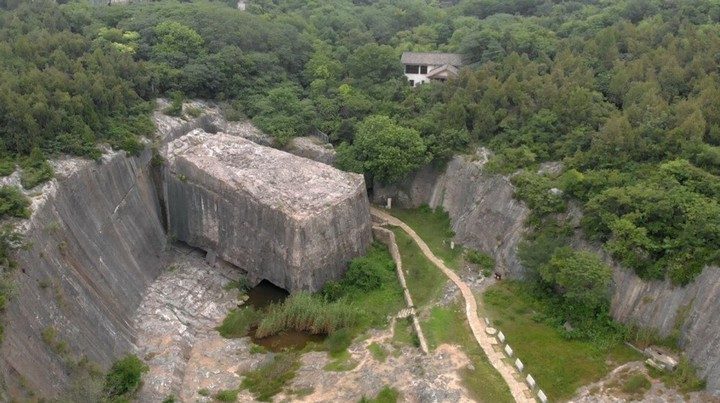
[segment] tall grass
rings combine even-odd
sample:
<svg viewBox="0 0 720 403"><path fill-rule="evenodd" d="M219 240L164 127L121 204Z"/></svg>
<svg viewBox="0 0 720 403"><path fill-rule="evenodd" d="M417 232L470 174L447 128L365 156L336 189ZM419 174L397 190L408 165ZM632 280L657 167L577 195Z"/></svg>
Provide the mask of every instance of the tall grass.
<svg viewBox="0 0 720 403"><path fill-rule="evenodd" d="M299 293L290 297L281 304L271 306L264 318L259 322L255 337L261 338L280 333L285 330L290 329L307 332L313 334L330 334L340 329L354 327L360 324L363 319L364 315L359 309L344 300L333 302L327 302L323 298L305 293Z"/></svg>

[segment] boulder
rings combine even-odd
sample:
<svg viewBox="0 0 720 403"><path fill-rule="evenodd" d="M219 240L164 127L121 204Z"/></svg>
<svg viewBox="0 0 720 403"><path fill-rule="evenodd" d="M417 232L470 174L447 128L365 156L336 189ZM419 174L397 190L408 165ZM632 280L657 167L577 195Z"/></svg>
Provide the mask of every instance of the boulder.
<svg viewBox="0 0 720 403"><path fill-rule="evenodd" d="M198 130L169 143L164 185L169 235L196 247L216 253L218 258L244 269L253 284L265 279L291 292L302 290L317 291L328 281L339 279L345 271L348 261L365 253L372 239L369 206L363 176L356 174L343 172L324 164L251 142L242 138L221 133L214 135Z"/></svg>

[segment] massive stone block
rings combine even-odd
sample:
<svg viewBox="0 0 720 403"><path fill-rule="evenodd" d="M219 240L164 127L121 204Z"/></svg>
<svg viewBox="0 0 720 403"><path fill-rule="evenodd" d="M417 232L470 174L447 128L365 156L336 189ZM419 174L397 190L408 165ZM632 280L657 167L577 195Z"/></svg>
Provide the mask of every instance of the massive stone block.
<svg viewBox="0 0 720 403"><path fill-rule="evenodd" d="M169 233L179 240L214 253L220 258L247 271L250 281L255 283L265 279L292 292L300 290L316 291L329 280L336 280L342 276L349 260L365 253L372 237L369 209L364 180L361 175L343 172L324 164L302 158L234 136L195 131L170 143L164 181Z"/></svg>

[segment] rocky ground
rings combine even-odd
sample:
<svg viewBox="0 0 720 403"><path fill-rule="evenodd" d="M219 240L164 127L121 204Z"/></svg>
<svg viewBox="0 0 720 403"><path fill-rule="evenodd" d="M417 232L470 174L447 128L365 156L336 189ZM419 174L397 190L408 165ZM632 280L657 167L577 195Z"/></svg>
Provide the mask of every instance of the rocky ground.
<svg viewBox="0 0 720 403"><path fill-rule="evenodd" d="M662 381L649 377L646 365L641 361L627 363L615 369L600 381L583 387L578 390L576 396L569 402L576 403L608 403L637 401L646 402L698 402L720 402L720 398L712 396L704 392L694 392L686 394L682 394L675 390L667 388ZM650 387L633 390L626 387L626 383L629 378L638 374L643 374L650 382Z"/></svg>
<svg viewBox="0 0 720 403"><path fill-rule="evenodd" d="M202 252L188 249L177 249L173 261L148 291L134 319L138 333L136 353L148 363L150 371L144 375L143 384L139 397L140 401L161 401L171 395L184 402L212 401L212 396L220 390L235 389L240 385L243 373L256 368L271 357L272 353L258 353L249 338L235 339L223 339L214 328L222 322L227 312L238 304L238 292L226 286L241 274L231 269L211 267L205 263ZM469 365L468 359L457 347L444 345L426 357L416 348L393 342L393 325L386 329L374 330L350 346L347 371L331 371L324 368L332 361L326 352L306 352L301 358L301 366L295 377L274 401L302 401L323 402L358 401L362 396L373 397L386 385L401 391L403 401L471 401L462 385L458 370ZM372 344L380 345L388 354L385 360L375 358L367 347ZM253 401L253 396L247 391L240 391L238 401Z"/></svg>

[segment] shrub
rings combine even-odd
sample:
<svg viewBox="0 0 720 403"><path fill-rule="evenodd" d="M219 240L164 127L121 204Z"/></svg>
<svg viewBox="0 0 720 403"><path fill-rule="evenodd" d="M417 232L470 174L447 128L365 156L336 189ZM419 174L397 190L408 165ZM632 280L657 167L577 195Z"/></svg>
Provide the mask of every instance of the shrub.
<svg viewBox="0 0 720 403"><path fill-rule="evenodd" d="M352 333L347 329L341 329L337 331L332 333L325 339L324 344L325 347L331 355L335 356L345 351L351 345L353 337Z"/></svg>
<svg viewBox="0 0 720 403"><path fill-rule="evenodd" d="M377 396L373 399L368 399L364 397L359 402L366 403L396 403L400 394L397 390L388 386L384 386L380 391Z"/></svg>
<svg viewBox="0 0 720 403"><path fill-rule="evenodd" d="M20 164L22 170L20 178L22 186L26 189L30 189L51 179L54 175L54 171L51 165L47 161L45 156L39 148L34 148L28 157L22 158Z"/></svg>
<svg viewBox="0 0 720 403"><path fill-rule="evenodd" d="M171 104L163 111L167 115L176 117L181 115L183 106L184 96L180 91L175 91L170 94L170 98Z"/></svg>
<svg viewBox="0 0 720 403"><path fill-rule="evenodd" d="M222 390L220 391L214 396L215 400L223 402L236 402L239 391L238 389L232 389L230 390Z"/></svg>
<svg viewBox="0 0 720 403"><path fill-rule="evenodd" d="M260 317L260 313L251 307L244 307L242 308L234 309L225 317L221 325L215 329L219 331L220 335L226 338L237 338L246 336L251 327L255 325Z"/></svg>
<svg viewBox="0 0 720 403"><path fill-rule="evenodd" d="M22 192L16 186L2 186L0 189L0 217L10 216L22 218L29 218L30 214L29 205L30 207L30 202L28 198L22 194Z"/></svg>
<svg viewBox="0 0 720 403"><path fill-rule="evenodd" d="M353 260L350 264L344 278L339 282L328 282L321 292L329 301L336 301L343 297L348 296L354 293L365 293L379 289L386 283L395 279L394 264L385 246L375 242L365 256Z"/></svg>
<svg viewBox="0 0 720 403"><path fill-rule="evenodd" d="M105 378L105 382L103 390L105 395L112 398L113 397L128 396L135 392L140 386L142 373L147 372L149 369L136 355L129 354L114 363Z"/></svg>
<svg viewBox="0 0 720 403"><path fill-rule="evenodd" d="M628 378L622 387L622 391L625 393L631 394L633 395L638 394L640 395L650 388L651 383L644 374L640 373L636 373Z"/></svg>
<svg viewBox="0 0 720 403"><path fill-rule="evenodd" d="M533 212L534 217L543 217L549 214L562 212L565 208L565 204L562 197L552 192L553 184L551 180L547 177L526 171L524 171L513 177L511 181L515 187L515 196L519 199L524 201Z"/></svg>
<svg viewBox="0 0 720 403"><path fill-rule="evenodd" d="M535 163L537 156L526 146L522 146L517 148L506 148L501 150L490 159L486 165L487 170L492 173L511 173L519 169Z"/></svg>
<svg viewBox="0 0 720 403"><path fill-rule="evenodd" d="M296 355L292 353L280 353L273 356L271 361L263 365L256 369L245 374L245 378L242 382L242 387L247 388L259 401L270 401L273 396L281 391L283 386L294 377L299 365L298 359Z"/></svg>
<svg viewBox="0 0 720 403"><path fill-rule="evenodd" d="M468 262L479 265L483 269L494 269L496 263L493 257L483 252L471 249L467 251L466 258Z"/></svg>
<svg viewBox="0 0 720 403"><path fill-rule="evenodd" d="M15 161L10 157L6 156L2 157L0 157L0 176L7 176L11 174L15 171L16 167Z"/></svg>

